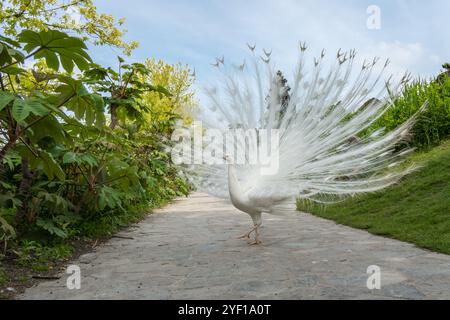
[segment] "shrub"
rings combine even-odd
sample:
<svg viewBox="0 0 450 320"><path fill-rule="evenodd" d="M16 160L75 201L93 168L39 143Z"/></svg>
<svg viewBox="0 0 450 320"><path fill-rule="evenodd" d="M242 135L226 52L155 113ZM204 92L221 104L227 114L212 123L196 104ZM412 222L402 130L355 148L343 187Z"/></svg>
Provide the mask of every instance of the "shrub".
<svg viewBox="0 0 450 320"><path fill-rule="evenodd" d="M160 84L151 82L150 71L145 65L138 63L126 64L124 59L120 58L117 72L110 68L103 68L93 63L82 39L72 37L60 31L50 30L39 32L24 30L15 38L0 37L0 193L0 244L5 252L8 244L15 239L16 243L24 245L26 239L32 240L32 250L39 252L41 243L61 240L77 236L107 234L141 215L136 211L153 208L176 196L187 194L189 185L180 177L161 141L167 141L175 124L183 115L176 112L169 98L173 94ZM153 103L161 96L161 104L168 103L159 112L162 117L153 121L148 121L153 106L142 98L149 93L153 93ZM34 69L24 68L24 62L34 59ZM74 79L72 72L75 64L81 73ZM178 82L182 82L189 78L184 77Z"/></svg>
<svg viewBox="0 0 450 320"><path fill-rule="evenodd" d="M450 136L450 77L445 75L437 81L430 81L418 80L406 86L400 97L396 99L392 107L381 117L377 121L370 129L375 130L383 127L390 130L400 125L417 112L424 103L428 100L428 106L426 110L420 114L411 132L410 144L415 147L420 148L426 148L437 144L443 139Z"/></svg>

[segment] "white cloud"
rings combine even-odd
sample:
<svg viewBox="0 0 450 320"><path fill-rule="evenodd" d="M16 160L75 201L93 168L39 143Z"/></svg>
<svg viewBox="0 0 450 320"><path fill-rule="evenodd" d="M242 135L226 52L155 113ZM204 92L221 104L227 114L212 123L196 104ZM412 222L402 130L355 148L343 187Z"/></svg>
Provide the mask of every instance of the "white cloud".
<svg viewBox="0 0 450 320"><path fill-rule="evenodd" d="M402 73L408 69L414 75L429 76L437 74L450 46L450 42L438 39L443 33L439 31L447 22L444 6L449 6L447 1L414 2L401 0L393 1L376 1L381 9L382 24L380 30L368 30L366 26L368 16L366 9L373 1L271 0L187 1L175 0L168 1L144 0L116 1L98 1L104 4L103 11L126 17L130 39L140 39L141 47L137 52L137 59L144 59L148 56L165 59L170 62L182 61L196 68L200 81L207 82L214 77L210 64L216 56L224 54L227 62L241 62L247 53L246 42L256 43L259 50L263 48L273 49L273 58L277 61L277 65L288 73L296 62L298 40L306 41L309 46L310 59L320 54L321 48L326 48L329 55L334 55L338 48L346 50L356 48L360 60L377 56L392 59L390 70L395 73Z"/></svg>
<svg viewBox="0 0 450 320"><path fill-rule="evenodd" d="M365 46L361 53L361 56L368 57L378 56L384 59L389 58L391 62L390 67L390 71L394 73L403 73L406 71L412 72L414 76L424 75L429 76L429 70L439 70L442 60L438 55L432 52L419 42L407 43L396 40L392 42L381 41Z"/></svg>

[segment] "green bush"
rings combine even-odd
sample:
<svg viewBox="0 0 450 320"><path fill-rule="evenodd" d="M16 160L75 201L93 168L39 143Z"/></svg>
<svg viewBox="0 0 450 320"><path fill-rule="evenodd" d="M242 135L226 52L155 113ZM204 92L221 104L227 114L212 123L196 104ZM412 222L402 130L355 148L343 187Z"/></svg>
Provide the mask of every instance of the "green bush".
<svg viewBox="0 0 450 320"><path fill-rule="evenodd" d="M419 115L417 120L411 131L410 145L419 148L426 148L437 144L450 135L450 77L446 76L441 76L438 81L430 81L418 80L406 86L400 97L395 100L394 105L369 129L374 130L385 127L388 131L397 127L415 114L424 103L428 100L428 106L424 112Z"/></svg>
<svg viewBox="0 0 450 320"><path fill-rule="evenodd" d="M144 94L151 92L162 97L170 97L171 93L160 85L155 85L148 80L149 71L145 65L138 63L127 64L119 56L118 71L98 66L92 62L83 40L55 30L38 32L23 30L16 38L0 37L0 244L3 253L13 240L24 262L32 255L41 257L56 256L61 252L58 242L75 237L107 235L141 217L145 211L158 206L176 196L187 195L189 188L187 182L179 175L161 141L167 141L180 114L172 113L171 106L167 106L164 120L148 123L153 107L145 101ZM34 69L24 68L24 61L34 61ZM81 72L76 78L72 74L75 64Z"/></svg>

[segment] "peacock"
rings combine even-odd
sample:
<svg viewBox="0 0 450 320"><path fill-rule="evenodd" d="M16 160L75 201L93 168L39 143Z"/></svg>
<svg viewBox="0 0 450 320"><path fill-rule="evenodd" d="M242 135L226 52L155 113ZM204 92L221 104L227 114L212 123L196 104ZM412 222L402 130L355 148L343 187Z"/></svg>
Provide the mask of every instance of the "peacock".
<svg viewBox="0 0 450 320"><path fill-rule="evenodd" d="M306 43L299 43L298 58L290 83L272 62L272 52L264 49L258 54L255 45L248 45L250 57L239 64L228 65L223 57L217 58L213 65L220 75L217 85L206 86L204 92L209 102L199 109L195 117L201 125L199 135L202 139L202 145L195 145L208 160L191 162L183 168L191 183L200 191L229 200L238 209L250 215L254 226L241 237L251 244L261 244L260 231L262 223L262 213L277 215L288 215L296 212L296 204L299 199L326 204L333 203L357 194L377 191L391 185L416 168L412 167L398 166L412 150L405 143L417 114L393 130L371 129L375 121L392 106L401 89L411 78L410 73L398 78L385 76L389 60L380 63L378 58L358 62L355 49L345 52L340 49L334 59L326 59L325 49L308 64Z"/></svg>

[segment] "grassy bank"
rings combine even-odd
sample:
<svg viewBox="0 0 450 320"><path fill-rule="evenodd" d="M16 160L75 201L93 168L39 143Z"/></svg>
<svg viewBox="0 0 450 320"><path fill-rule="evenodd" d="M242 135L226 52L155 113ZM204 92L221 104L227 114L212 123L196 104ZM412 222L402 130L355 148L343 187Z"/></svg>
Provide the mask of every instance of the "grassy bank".
<svg viewBox="0 0 450 320"><path fill-rule="evenodd" d="M439 146L427 151L419 152L412 155L408 160L422 166L419 170L406 177L401 183L379 192L355 197L340 203L326 206L301 202L297 203L299 210L309 212L320 217L336 221L338 223L361 229L365 229L371 233L381 235L416 244L417 246L444 253L450 254L450 141L448 140Z"/></svg>

